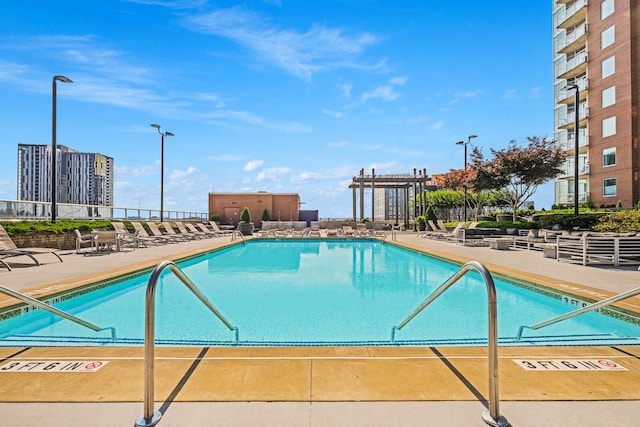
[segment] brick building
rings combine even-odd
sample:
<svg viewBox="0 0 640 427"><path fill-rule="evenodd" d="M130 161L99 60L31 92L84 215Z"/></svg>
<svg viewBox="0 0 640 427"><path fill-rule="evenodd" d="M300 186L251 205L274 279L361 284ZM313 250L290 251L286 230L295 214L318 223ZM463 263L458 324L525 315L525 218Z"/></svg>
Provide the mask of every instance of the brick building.
<svg viewBox="0 0 640 427"><path fill-rule="evenodd" d="M640 199L640 119L638 112L640 97L640 2L636 0L554 0L553 20L554 26L553 48L554 54L554 109L555 137L558 145L568 151L564 174L555 180L555 204L571 204L577 199L580 204L589 200L596 206L622 203L622 207L635 207ZM578 194L575 194L575 179L578 175Z"/></svg>
<svg viewBox="0 0 640 427"><path fill-rule="evenodd" d="M261 191L256 193L209 193L208 212L210 218L214 215L219 215L221 224L237 225L240 220L240 216L244 207L248 207L253 221L257 226L262 219L265 208L269 216L269 219L275 221L279 220L284 221L298 221L300 209L300 198L298 194L292 193L273 193Z"/></svg>

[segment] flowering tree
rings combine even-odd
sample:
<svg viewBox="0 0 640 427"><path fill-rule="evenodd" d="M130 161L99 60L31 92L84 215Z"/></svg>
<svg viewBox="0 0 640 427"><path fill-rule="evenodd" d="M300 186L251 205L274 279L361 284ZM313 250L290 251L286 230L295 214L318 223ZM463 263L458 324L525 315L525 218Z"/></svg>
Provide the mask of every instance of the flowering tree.
<svg viewBox="0 0 640 427"><path fill-rule="evenodd" d="M514 222L517 218L517 211L535 192L540 185L554 178L563 172L560 168L566 159L566 151L555 146L555 141L534 136L528 138L529 144L525 147L518 146L515 141L511 141L506 149L500 150L491 149L492 159L486 160L479 148L475 147L471 154L471 164L470 169L476 174L471 183L474 191L493 190L504 190L497 193L502 201L511 208Z"/></svg>

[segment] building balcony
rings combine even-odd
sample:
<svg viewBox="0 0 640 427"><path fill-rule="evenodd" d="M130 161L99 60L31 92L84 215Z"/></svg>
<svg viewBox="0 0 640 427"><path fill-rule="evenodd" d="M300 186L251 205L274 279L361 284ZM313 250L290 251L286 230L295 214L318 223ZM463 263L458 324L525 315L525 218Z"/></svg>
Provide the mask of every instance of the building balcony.
<svg viewBox="0 0 640 427"><path fill-rule="evenodd" d="M563 129L570 130L575 127L575 112L567 114L565 118L559 118L559 129ZM580 129L587 126L588 119L589 115L589 107L585 108L580 108L579 112L578 123Z"/></svg>
<svg viewBox="0 0 640 427"><path fill-rule="evenodd" d="M557 28L563 28L567 29L576 26L586 19L587 11L587 0L579 0L571 6L567 8L562 12L557 15L557 20L556 24Z"/></svg>
<svg viewBox="0 0 640 427"><path fill-rule="evenodd" d="M569 205L574 203L574 195L575 194L571 193L570 194L558 195L556 195L556 200L555 204L560 205ZM578 196L578 202L580 203L584 203L588 200L589 193L579 193Z"/></svg>
<svg viewBox="0 0 640 427"><path fill-rule="evenodd" d="M558 46L558 53L563 54L568 54L577 51L582 47L586 46L588 27L585 22L577 27L570 33L567 34L565 38L564 43Z"/></svg>
<svg viewBox="0 0 640 427"><path fill-rule="evenodd" d="M573 137L561 143L555 144L560 148L570 153L573 153L575 146L575 141ZM580 151L584 151L581 148L589 146L589 137L581 132L579 136L578 145Z"/></svg>
<svg viewBox="0 0 640 427"><path fill-rule="evenodd" d="M577 84L579 89L579 101L584 103L587 98L589 85L589 81L586 77L576 81L567 81L565 88L574 84ZM574 91L570 89L566 90L561 89L558 93L558 103L567 104L571 104L575 103L575 95Z"/></svg>
<svg viewBox="0 0 640 427"><path fill-rule="evenodd" d="M576 175L574 170L573 165L568 165L570 166L563 167L563 173L556 178L560 179L567 179L572 178ZM589 165L587 164L581 164L583 165L579 165L578 172L580 177L581 176L588 175L589 173Z"/></svg>
<svg viewBox="0 0 640 427"><path fill-rule="evenodd" d="M572 59L568 60L564 66L559 68L557 79L566 79L568 80L577 77L577 76L586 72L587 66L588 57L587 52L583 52L574 56Z"/></svg>

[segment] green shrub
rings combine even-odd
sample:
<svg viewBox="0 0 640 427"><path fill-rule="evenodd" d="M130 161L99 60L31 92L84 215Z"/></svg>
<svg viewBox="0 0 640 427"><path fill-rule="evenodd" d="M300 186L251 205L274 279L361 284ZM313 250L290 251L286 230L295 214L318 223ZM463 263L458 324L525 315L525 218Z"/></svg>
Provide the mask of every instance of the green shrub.
<svg viewBox="0 0 640 427"><path fill-rule="evenodd" d="M504 229L508 228L527 229L536 229L541 226L536 222L524 221L515 221L517 222L509 221L483 221L478 223L477 228L495 228Z"/></svg>
<svg viewBox="0 0 640 427"><path fill-rule="evenodd" d="M76 228L83 232L87 232L93 229L112 229L111 222L104 220L57 220L55 224L49 221L18 221L20 222L10 221L1 223L9 235L15 235L39 233L49 233L60 234L69 232L73 232Z"/></svg>
<svg viewBox="0 0 640 427"><path fill-rule="evenodd" d="M265 208L262 215L262 221L268 221L270 220L270 216L267 209Z"/></svg>
<svg viewBox="0 0 640 427"><path fill-rule="evenodd" d="M577 227L584 229L591 229L599 222L602 217L608 214L604 212L594 212L590 213L583 213L578 215L572 214L557 214L535 215L535 221L539 224L539 228L550 229L557 224L563 229L568 230Z"/></svg>
<svg viewBox="0 0 640 427"><path fill-rule="evenodd" d="M251 222L251 214L248 208L249 207L244 207L240 217L241 222L243 222L247 223Z"/></svg>
<svg viewBox="0 0 640 427"><path fill-rule="evenodd" d="M593 229L599 232L607 232L626 233L633 232L640 233L640 211L630 210L623 211L609 214L601 217L598 224L594 225Z"/></svg>
<svg viewBox="0 0 640 427"><path fill-rule="evenodd" d="M221 219L221 214L219 213L214 213L210 215L210 221L219 222Z"/></svg>

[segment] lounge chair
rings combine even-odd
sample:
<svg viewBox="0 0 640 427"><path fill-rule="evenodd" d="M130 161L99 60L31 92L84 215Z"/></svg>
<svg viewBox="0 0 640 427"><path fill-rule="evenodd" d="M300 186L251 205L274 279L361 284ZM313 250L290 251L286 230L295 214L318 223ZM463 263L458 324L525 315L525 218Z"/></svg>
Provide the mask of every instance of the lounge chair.
<svg viewBox="0 0 640 427"><path fill-rule="evenodd" d="M4 228L0 224L0 261L2 265L11 270L10 266L3 260L11 257L22 256L26 256L32 259L36 265L42 265L35 256L42 254L52 254L57 257L60 262L62 262L61 257L56 253L56 249L48 248L18 248L8 234Z"/></svg>
<svg viewBox="0 0 640 427"><path fill-rule="evenodd" d="M354 234L358 236L363 237L371 236L371 234L367 227L365 223L359 223L356 225L356 229Z"/></svg>
<svg viewBox="0 0 640 427"><path fill-rule="evenodd" d="M175 224L179 231L183 234L190 236L192 238L196 238L201 239L204 237L208 237L203 234L204 233L198 232L196 231L195 233L188 229L187 228L184 223L183 223L179 221L175 221Z"/></svg>
<svg viewBox="0 0 640 427"><path fill-rule="evenodd" d="M320 226L319 222L315 221L310 222L310 227L308 233L308 234L311 238L311 236L320 237L321 235Z"/></svg>
<svg viewBox="0 0 640 427"><path fill-rule="evenodd" d="M156 247L157 245L156 241L152 238L148 237L141 237L137 230L133 233L129 232L123 222L111 222L111 224L121 240L123 246L133 246L135 249L140 247L140 245L147 247L147 243L153 243Z"/></svg>
<svg viewBox="0 0 640 427"><path fill-rule="evenodd" d="M354 235L354 231L352 226L343 225L342 228L342 234L347 235L353 236Z"/></svg>
<svg viewBox="0 0 640 427"><path fill-rule="evenodd" d="M220 237L220 234L219 234L213 230L209 229L205 224L201 223L194 223L193 226L198 230L204 233L209 236L214 237Z"/></svg>
<svg viewBox="0 0 640 427"><path fill-rule="evenodd" d="M147 232L142 223L135 221L131 221L131 223L134 228L138 233L139 239L143 240L150 241L157 245L157 243L164 243L164 244L168 243L172 240L164 236L152 236Z"/></svg>
<svg viewBox="0 0 640 427"><path fill-rule="evenodd" d="M188 223L183 223L183 224L188 231L193 234L197 234L204 238L209 238L214 237L214 235L210 233L199 230L193 225L195 224L190 223L186 222Z"/></svg>
<svg viewBox="0 0 640 427"><path fill-rule="evenodd" d="M218 226L216 222L211 221L207 224L213 228L211 229L219 235L229 235L233 233L233 231L231 230L221 230Z"/></svg>
<svg viewBox="0 0 640 427"><path fill-rule="evenodd" d="M174 243L178 243L178 242L177 238L173 235L167 234L162 233L161 231L154 222L148 222L146 223L151 233L151 237L157 237L166 239L167 242Z"/></svg>
<svg viewBox="0 0 640 427"><path fill-rule="evenodd" d="M167 235L171 236L175 236L175 238L183 241L187 241L196 239L196 237L190 234L185 234L181 232L176 232L174 228L171 224L170 222L164 221L162 224L164 228Z"/></svg>

